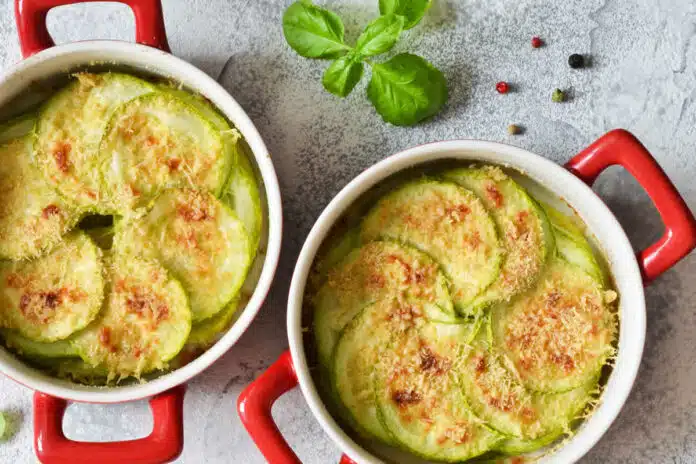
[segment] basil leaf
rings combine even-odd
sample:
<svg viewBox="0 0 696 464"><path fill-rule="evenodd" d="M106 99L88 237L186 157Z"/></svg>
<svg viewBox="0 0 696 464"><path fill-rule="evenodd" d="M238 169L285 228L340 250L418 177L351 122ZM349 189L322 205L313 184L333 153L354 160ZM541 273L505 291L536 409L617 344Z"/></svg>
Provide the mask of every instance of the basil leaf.
<svg viewBox="0 0 696 464"><path fill-rule="evenodd" d="M360 80L363 74L364 67L363 63L351 54L339 58L332 63L326 70L323 76L322 82L325 89L335 95L342 97L346 97L353 89Z"/></svg>
<svg viewBox="0 0 696 464"><path fill-rule="evenodd" d="M333 12L317 7L306 1L297 1L288 7L283 16L283 30L286 41L299 55L309 58L322 58L327 59L336 58L346 53L351 48L343 43L344 27L340 18Z"/></svg>
<svg viewBox="0 0 696 464"><path fill-rule="evenodd" d="M365 57L372 56L384 53L388 51L394 46L403 30L404 22L404 16L389 14L380 17L370 23L358 38L356 46L356 52Z"/></svg>
<svg viewBox="0 0 696 464"><path fill-rule="evenodd" d="M368 97L384 120L395 125L403 126L412 125L438 113L446 101L448 96L447 84L443 74L426 60L416 55L405 53L396 56L386 62L372 66L372 77L367 89Z"/></svg>
<svg viewBox="0 0 696 464"><path fill-rule="evenodd" d="M405 16L405 22L404 29L410 29L419 23L425 13L431 6L432 0L379 0L379 7L381 15L394 14Z"/></svg>

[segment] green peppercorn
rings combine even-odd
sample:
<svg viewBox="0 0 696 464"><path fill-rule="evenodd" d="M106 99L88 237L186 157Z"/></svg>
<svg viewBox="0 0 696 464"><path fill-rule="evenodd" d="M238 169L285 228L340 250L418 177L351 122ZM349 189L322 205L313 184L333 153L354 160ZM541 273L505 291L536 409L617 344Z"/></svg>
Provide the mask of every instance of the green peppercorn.
<svg viewBox="0 0 696 464"><path fill-rule="evenodd" d="M512 135L518 135L522 133L524 129L520 126L515 124L510 124L507 129L509 134Z"/></svg>
<svg viewBox="0 0 696 464"><path fill-rule="evenodd" d="M552 101L555 102L564 102L566 99L566 94L560 89L556 88L553 92L552 97Z"/></svg>
<svg viewBox="0 0 696 464"><path fill-rule="evenodd" d="M571 54L568 59L568 63L571 68L576 69L584 67L584 57L580 54Z"/></svg>

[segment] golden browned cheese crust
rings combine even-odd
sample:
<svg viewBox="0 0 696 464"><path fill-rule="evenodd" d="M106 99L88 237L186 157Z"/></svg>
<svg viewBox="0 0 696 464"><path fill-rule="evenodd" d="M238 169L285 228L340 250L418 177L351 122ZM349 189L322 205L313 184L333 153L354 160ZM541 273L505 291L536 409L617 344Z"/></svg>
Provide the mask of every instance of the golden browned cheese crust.
<svg viewBox="0 0 696 464"><path fill-rule="evenodd" d="M531 388L539 390L562 390L576 387L594 376L612 353L616 329L615 315L605 298L615 296L614 292L606 293L598 282L578 268L560 259L555 259L537 287L513 302L507 310L494 312L494 325L493 332L497 342L507 353L524 383Z"/></svg>
<svg viewBox="0 0 696 464"><path fill-rule="evenodd" d="M0 257L16 260L37 257L57 244L68 230L75 225L79 217L76 211L72 208L47 184L39 170L33 166L32 140L30 135L8 142L0 147L0 195L3 199L0 203Z"/></svg>
<svg viewBox="0 0 696 464"><path fill-rule="evenodd" d="M47 255L32 261L3 262L0 268L0 313L2 313L5 327L15 329L31 340L48 342L63 339L83 328L97 316L103 297L103 288L101 252L84 233L79 232L70 234Z"/></svg>
<svg viewBox="0 0 696 464"><path fill-rule="evenodd" d="M109 378L138 377L142 374L166 367L166 362L173 358L183 347L191 328L191 315L187 297L179 282L173 279L163 267L154 261L147 261L136 257L123 255L114 257L108 271L108 293L99 318L75 338L74 343L83 359L91 366L98 366L108 370Z"/></svg>
<svg viewBox="0 0 696 464"><path fill-rule="evenodd" d="M427 180L408 183L380 200L362 223L362 237L365 242L383 237L399 240L426 252L440 265L451 281L453 299L456 307L463 313L469 313L468 304L497 279L503 257L503 250L500 244L495 226L482 203L473 193L453 183Z"/></svg>

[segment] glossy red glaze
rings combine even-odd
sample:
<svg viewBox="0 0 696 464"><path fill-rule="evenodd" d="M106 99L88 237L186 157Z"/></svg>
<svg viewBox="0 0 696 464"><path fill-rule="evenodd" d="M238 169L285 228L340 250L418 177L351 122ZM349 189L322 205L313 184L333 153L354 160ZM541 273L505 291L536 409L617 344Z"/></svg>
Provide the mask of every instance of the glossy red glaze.
<svg viewBox="0 0 696 464"><path fill-rule="evenodd" d="M55 45L46 27L46 17L49 10L55 7L77 3L92 2L101 0L15 0L15 16L22 53L25 58ZM134 13L136 30L136 43L150 46L169 52L160 0L112 0L128 5Z"/></svg>
<svg viewBox="0 0 696 464"><path fill-rule="evenodd" d="M62 419L68 405L67 401L36 392L34 398L34 422L35 448L37 456L43 464L78 464L82 463L119 464L158 464L170 462L180 455L183 448L183 400L185 392L185 386L179 386L151 398L150 403L154 422L152 434L140 439L118 442L93 443L72 441L65 436L62 429Z"/></svg>
<svg viewBox="0 0 696 464"><path fill-rule="evenodd" d="M627 169L646 191L656 207L665 226L665 232L658 241L637 254L639 265L646 285L675 264L696 247L696 220L681 196L660 166L643 145L630 133L620 128L607 133L566 163L565 167L591 186L601 172L611 165L619 165Z"/></svg>
<svg viewBox="0 0 696 464"><path fill-rule="evenodd" d="M238 412L243 424L261 452L270 464L301 464L301 462L284 439L274 421L271 412L272 406L276 400L286 392L297 386L298 382L289 350L285 351L274 364L269 367L262 375L248 386L241 394L238 399Z"/></svg>
<svg viewBox="0 0 696 464"><path fill-rule="evenodd" d="M274 403L283 394L297 386L298 382L291 356L289 349L283 353L276 362L272 365L257 379L248 386L240 395L238 401L238 412L243 424L261 452L270 464L301 464L301 461L283 438L272 417L271 410ZM356 464L353 460L343 454L339 464Z"/></svg>

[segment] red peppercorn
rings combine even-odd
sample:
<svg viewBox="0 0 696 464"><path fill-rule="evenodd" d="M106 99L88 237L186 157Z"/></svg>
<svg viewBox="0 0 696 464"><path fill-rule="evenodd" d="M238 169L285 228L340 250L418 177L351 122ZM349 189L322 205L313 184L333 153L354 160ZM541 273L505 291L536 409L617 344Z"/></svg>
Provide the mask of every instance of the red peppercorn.
<svg viewBox="0 0 696 464"><path fill-rule="evenodd" d="M543 44L543 42L541 38L537 36L534 36L531 40L531 44L533 48L538 48L542 46Z"/></svg>
<svg viewBox="0 0 696 464"><path fill-rule="evenodd" d="M496 89L499 93L504 94L508 92L509 88L509 86L507 82L501 81L496 84Z"/></svg>

